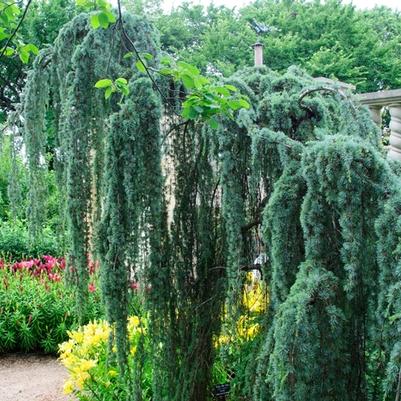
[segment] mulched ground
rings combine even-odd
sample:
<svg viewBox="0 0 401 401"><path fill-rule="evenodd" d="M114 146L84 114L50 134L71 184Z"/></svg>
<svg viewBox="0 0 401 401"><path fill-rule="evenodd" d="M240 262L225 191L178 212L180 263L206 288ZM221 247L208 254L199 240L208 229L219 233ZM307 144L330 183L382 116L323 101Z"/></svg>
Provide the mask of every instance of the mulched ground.
<svg viewBox="0 0 401 401"><path fill-rule="evenodd" d="M62 390L64 381L67 377L67 373L64 367L59 363L55 357L32 354L11 354L0 356L0 401L72 401L71 397L64 396Z"/></svg>

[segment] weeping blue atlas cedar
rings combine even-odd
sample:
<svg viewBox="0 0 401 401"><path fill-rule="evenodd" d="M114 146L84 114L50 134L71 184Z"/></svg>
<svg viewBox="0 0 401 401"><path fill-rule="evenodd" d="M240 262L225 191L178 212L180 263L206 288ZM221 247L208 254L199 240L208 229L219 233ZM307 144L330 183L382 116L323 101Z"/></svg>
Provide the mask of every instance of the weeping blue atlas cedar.
<svg viewBox="0 0 401 401"><path fill-rule="evenodd" d="M336 90L304 92L320 84L294 66L282 75L265 67L247 68L225 80L250 98L251 108L238 110L233 120L222 118L218 129L207 128L201 121L180 123L175 108L183 98L176 83L157 80L166 98L161 100L150 79L133 68L133 60L123 58L127 45L116 27L94 30L88 25L88 15L82 14L64 26L52 47L39 55L28 77L24 95L25 140L31 177L31 197L32 221L42 201L37 185L45 160L45 110L49 110L58 133L54 160L60 187L66 195L64 208L69 236L69 280L77 289L77 311L84 323L88 276L87 266L88 254L100 258L102 291L109 321L115 326L116 353L110 346L110 358L116 358L121 371L133 375L127 364L128 282L133 274L152 289L145 295L153 351L144 357L152 359L153 401L205 401L210 398L211 371L215 355L214 338L241 313L240 293L245 271L262 250L268 257L262 268L264 279L268 282L271 302L262 326L243 362L245 374L234 377L231 398L271 401L360 401L393 399L397 391L401 361L400 330L400 220L401 202L399 170L386 160L378 131L366 111L349 96L340 95ZM157 68L159 54L157 33L143 18L126 15L122 23L140 51L153 54L152 67ZM94 88L96 81L107 76L129 78L130 95L105 101L102 93ZM140 399L140 392L133 390L131 399Z"/></svg>

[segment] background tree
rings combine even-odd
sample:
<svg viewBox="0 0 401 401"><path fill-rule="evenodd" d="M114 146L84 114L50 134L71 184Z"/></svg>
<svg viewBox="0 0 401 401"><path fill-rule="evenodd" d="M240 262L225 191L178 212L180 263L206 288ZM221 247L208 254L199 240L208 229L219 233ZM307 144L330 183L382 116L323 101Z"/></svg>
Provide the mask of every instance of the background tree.
<svg viewBox="0 0 401 401"><path fill-rule="evenodd" d="M358 91L363 92L389 88L398 88L401 84L399 78L401 69L400 58L401 17L399 13L388 8L382 7L371 10L357 10L354 6L334 0L324 2L258 0L238 10L211 6L207 8L186 4L157 19L156 24L161 33L162 45L165 50L177 53L190 62L206 70L208 66L227 76L243 66L252 64L253 60L250 46L258 39L248 24L254 20L264 24L270 28L270 33L260 38L265 47L265 63L274 70L283 71L291 65L301 66L314 76L324 76L338 79L356 85Z"/></svg>
<svg viewBox="0 0 401 401"><path fill-rule="evenodd" d="M78 11L73 0L53 0L49 1L31 2L23 22L18 30L17 40L27 44L33 44L39 49L49 45L54 41L61 27L75 15ZM8 112L14 110L15 106L19 101L21 92L24 85L27 70L30 68L29 64L33 59L32 54L27 61L22 61L17 52L8 56L2 55L0 62L0 121L4 121ZM20 10L15 16L15 21L2 21L2 27L10 26L10 31L5 31L7 35L0 36L0 47L5 45L15 25L21 17L24 8L23 4ZM11 2L3 1L5 6Z"/></svg>
<svg viewBox="0 0 401 401"><path fill-rule="evenodd" d="M168 13L161 12L159 1L145 2L128 0L122 4L131 12L146 15L155 23L161 34L162 49L197 66L204 72L220 73L227 77L243 66L251 65L253 61L251 46L258 38L249 23L255 20L270 28L270 33L260 39L265 46L265 63L274 70L283 71L291 65L301 66L314 76L331 77L354 84L360 92L399 87L401 66L400 57L401 18L399 13L383 6L372 10L359 10L338 0L323 2L258 0L240 9L213 6L205 7L186 3ZM39 48L52 43L62 25L83 9L72 0L53 0L49 1L32 2L20 31L21 40L25 43L32 43ZM24 82L26 69L16 53L9 57L2 57L0 66L1 70L0 108L5 112L12 109L17 102ZM4 34L0 44L6 41Z"/></svg>

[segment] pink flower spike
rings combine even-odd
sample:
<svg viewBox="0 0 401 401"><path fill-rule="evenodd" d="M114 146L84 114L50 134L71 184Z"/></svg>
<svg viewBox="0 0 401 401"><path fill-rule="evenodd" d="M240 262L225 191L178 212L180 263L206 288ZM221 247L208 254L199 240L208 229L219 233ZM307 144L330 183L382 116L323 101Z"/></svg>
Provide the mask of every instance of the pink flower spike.
<svg viewBox="0 0 401 401"><path fill-rule="evenodd" d="M135 291L139 289L139 284L138 282L132 281L129 285L131 289Z"/></svg>
<svg viewBox="0 0 401 401"><path fill-rule="evenodd" d="M65 258L60 258L58 261L59 267L63 270L65 269L66 263Z"/></svg>
<svg viewBox="0 0 401 401"><path fill-rule="evenodd" d="M89 283L88 288L89 292L93 293L94 292L96 291L96 288L94 284L93 283Z"/></svg>

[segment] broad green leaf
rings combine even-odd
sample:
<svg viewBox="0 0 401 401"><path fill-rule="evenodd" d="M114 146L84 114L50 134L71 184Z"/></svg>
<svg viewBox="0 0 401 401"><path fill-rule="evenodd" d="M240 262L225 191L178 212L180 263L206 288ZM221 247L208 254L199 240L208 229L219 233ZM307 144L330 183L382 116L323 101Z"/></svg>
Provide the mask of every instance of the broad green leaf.
<svg viewBox="0 0 401 401"><path fill-rule="evenodd" d="M133 57L134 53L132 52L127 52L123 57L124 59L128 59Z"/></svg>
<svg viewBox="0 0 401 401"><path fill-rule="evenodd" d="M182 113L182 117L188 119L193 119L197 117L198 115L198 114L194 108L192 106L184 104L187 102L184 102L183 105Z"/></svg>
<svg viewBox="0 0 401 401"><path fill-rule="evenodd" d="M208 92L210 93L205 93L204 98L210 102L213 103L216 101L216 98L212 93Z"/></svg>
<svg viewBox="0 0 401 401"><path fill-rule="evenodd" d="M190 119L190 111L189 107L183 107L182 109L181 116L185 119Z"/></svg>
<svg viewBox="0 0 401 401"><path fill-rule="evenodd" d="M199 90L202 89L203 85L202 81L199 76L195 76L193 79L195 87L195 88Z"/></svg>
<svg viewBox="0 0 401 401"><path fill-rule="evenodd" d="M228 103L229 107L234 110L237 110L241 108L242 107L240 101L238 100L229 100Z"/></svg>
<svg viewBox="0 0 401 401"><path fill-rule="evenodd" d="M117 78L115 81L116 83L124 85L127 85L127 80L125 78L119 77L121 78Z"/></svg>
<svg viewBox="0 0 401 401"><path fill-rule="evenodd" d="M108 15L104 12L100 12L98 15L98 17L99 23L102 28L107 29L109 25L109 20Z"/></svg>
<svg viewBox="0 0 401 401"><path fill-rule="evenodd" d="M177 64L177 66L178 66L185 70L194 75L199 75L200 73L200 72L197 67L194 66L185 62L181 61L180 60Z"/></svg>
<svg viewBox="0 0 401 401"><path fill-rule="evenodd" d="M185 101L186 106L187 105L200 104L206 104L203 101L197 94L193 93L189 95L188 95Z"/></svg>
<svg viewBox="0 0 401 401"><path fill-rule="evenodd" d="M218 103L211 103L207 104L208 108L213 109L220 109L221 107L222 106Z"/></svg>
<svg viewBox="0 0 401 401"><path fill-rule="evenodd" d="M147 60L152 60L154 58L152 54L148 53L142 53L143 58L145 58Z"/></svg>
<svg viewBox="0 0 401 401"><path fill-rule="evenodd" d="M205 77L201 75L198 75L193 77L196 88L199 89L209 84L210 82L210 80Z"/></svg>
<svg viewBox="0 0 401 401"><path fill-rule="evenodd" d="M211 118L207 121L209 125L212 129L217 129L219 126L219 124L216 119L212 118Z"/></svg>
<svg viewBox="0 0 401 401"><path fill-rule="evenodd" d="M94 14L90 16L90 21L92 28L97 29L100 27L100 23L98 14Z"/></svg>
<svg viewBox="0 0 401 401"><path fill-rule="evenodd" d="M112 86L112 80L108 79L104 79L97 81L95 85L96 88L104 88Z"/></svg>
<svg viewBox="0 0 401 401"><path fill-rule="evenodd" d="M183 75L182 78L183 83L185 87L185 88L190 89L194 88L194 81L191 76L187 75Z"/></svg>
<svg viewBox="0 0 401 401"><path fill-rule="evenodd" d="M233 92L235 92L237 91L237 88L234 86L229 84L223 85L226 86L224 87Z"/></svg>
<svg viewBox="0 0 401 401"><path fill-rule="evenodd" d="M23 46L24 50L25 50L35 55L38 55L39 51L39 49L33 44L27 44Z"/></svg>
<svg viewBox="0 0 401 401"><path fill-rule="evenodd" d="M113 88L114 87L110 86L105 90L105 99L111 98L110 97L113 92Z"/></svg>
<svg viewBox="0 0 401 401"><path fill-rule="evenodd" d="M225 87L217 87L215 88L214 88L216 92L225 96L230 96L230 91Z"/></svg>
<svg viewBox="0 0 401 401"><path fill-rule="evenodd" d="M136 67L140 72L145 73L146 73L146 67L144 63L140 60L138 60L135 64Z"/></svg>
<svg viewBox="0 0 401 401"><path fill-rule="evenodd" d="M173 75L174 75L173 72L173 70L168 68L163 68L159 70L159 73L166 76Z"/></svg>
<svg viewBox="0 0 401 401"><path fill-rule="evenodd" d="M106 0L97 0L98 8L99 8L103 10L109 10L110 8L110 3Z"/></svg>
<svg viewBox="0 0 401 401"><path fill-rule="evenodd" d="M114 23L116 22L116 18L114 14L112 12L108 11L104 11L104 14L107 16L109 23Z"/></svg>
<svg viewBox="0 0 401 401"><path fill-rule="evenodd" d="M1 32L0 30L0 41L1 41L9 37L10 35L5 32L4 31L3 29Z"/></svg>
<svg viewBox="0 0 401 401"><path fill-rule="evenodd" d="M163 65L171 65L172 61L170 57L166 56L162 56L160 60L160 63Z"/></svg>
<svg viewBox="0 0 401 401"><path fill-rule="evenodd" d="M10 21L12 21L19 12L19 8L17 6L13 5L12 5L8 7L4 10L4 15L6 15L7 19ZM16 14L15 9L17 9L17 13Z"/></svg>
<svg viewBox="0 0 401 401"><path fill-rule="evenodd" d="M9 25L11 21L9 19L8 15L5 13L0 13L0 20L2 21L3 25L7 26Z"/></svg>
<svg viewBox="0 0 401 401"><path fill-rule="evenodd" d="M126 96L129 94L129 87L126 85L122 85L120 86L119 87L120 91Z"/></svg>
<svg viewBox="0 0 401 401"><path fill-rule="evenodd" d="M244 99L239 99L239 102L240 106L246 109L249 109L250 108L250 104Z"/></svg>
<svg viewBox="0 0 401 401"><path fill-rule="evenodd" d="M21 61L25 64L27 64L29 61L30 53L23 48L25 47L23 47L19 49L19 53L18 54Z"/></svg>
<svg viewBox="0 0 401 401"><path fill-rule="evenodd" d="M16 4L12 4L9 8L11 9L14 15L18 16L21 12L20 6L19 8Z"/></svg>
<svg viewBox="0 0 401 401"><path fill-rule="evenodd" d="M7 47L5 51L4 55L8 57L12 56L15 52L16 51L12 48L11 47Z"/></svg>
<svg viewBox="0 0 401 401"><path fill-rule="evenodd" d="M76 5L80 7L84 7L87 6L87 0L76 0Z"/></svg>

